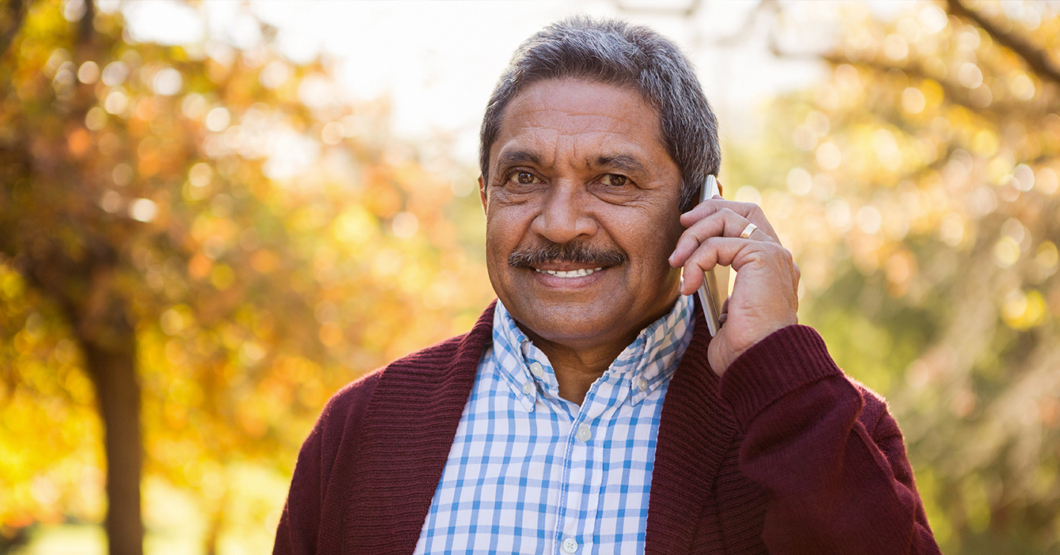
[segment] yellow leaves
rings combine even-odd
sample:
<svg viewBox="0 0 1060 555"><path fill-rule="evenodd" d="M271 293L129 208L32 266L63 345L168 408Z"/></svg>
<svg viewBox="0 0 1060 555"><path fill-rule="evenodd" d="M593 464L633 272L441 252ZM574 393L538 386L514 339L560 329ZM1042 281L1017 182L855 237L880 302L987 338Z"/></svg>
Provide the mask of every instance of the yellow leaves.
<svg viewBox="0 0 1060 555"><path fill-rule="evenodd" d="M344 138L344 133L342 124L338 122L329 122L322 127L321 132L321 141L328 145L338 145Z"/></svg>
<svg viewBox="0 0 1060 555"><path fill-rule="evenodd" d="M191 228L191 238L201 245L202 252L198 253L212 260L216 259L231 246L239 233L238 225L229 218L214 217L209 214L200 214L193 222Z"/></svg>
<svg viewBox="0 0 1060 555"><path fill-rule="evenodd" d="M364 199L364 206L378 217L383 218L389 218L399 211L401 206L401 198L392 185L378 180L374 180L374 184L370 185L365 192ZM372 183L372 182L366 174L366 182Z"/></svg>
<svg viewBox="0 0 1060 555"><path fill-rule="evenodd" d="M1009 86L1012 93L1018 100L1027 101L1031 100L1034 96L1036 92L1036 88L1034 82L1026 74L1020 73L1010 82Z"/></svg>
<svg viewBox="0 0 1060 555"><path fill-rule="evenodd" d="M872 144L878 160L885 168L893 172L899 170L902 165L902 154L899 149L898 141L894 134L888 129L884 128L880 128L873 132Z"/></svg>
<svg viewBox="0 0 1060 555"><path fill-rule="evenodd" d="M919 91L923 94L926 110L934 110L941 104L944 98L944 91L940 83L932 79L924 79L919 85Z"/></svg>
<svg viewBox="0 0 1060 555"><path fill-rule="evenodd" d="M938 234L940 239L949 246L954 247L960 245L966 236L965 229L965 221L960 215L954 212L951 212L944 215L938 225Z"/></svg>
<svg viewBox="0 0 1060 555"><path fill-rule="evenodd" d="M901 297L905 295L908 289L910 280L914 277L918 270L918 266L915 256L909 251L905 249L901 249L890 255L884 266L885 273L888 285L888 293L894 297Z"/></svg>
<svg viewBox="0 0 1060 555"><path fill-rule="evenodd" d="M908 87L902 92L901 99L901 105L904 110L911 114L921 114L927 105L927 101L925 96L920 89L913 87Z"/></svg>
<svg viewBox="0 0 1060 555"><path fill-rule="evenodd" d="M904 63L909 53L909 44L903 36L896 34L890 34L883 40L883 50L884 56L891 60L900 64Z"/></svg>
<svg viewBox="0 0 1060 555"><path fill-rule="evenodd" d="M103 106L106 111L111 114L122 117L126 117L129 104L129 98L125 91L122 87L114 87L106 96L103 102Z"/></svg>
<svg viewBox="0 0 1060 555"><path fill-rule="evenodd" d="M818 165L824 170L829 171L838 169L843 160L843 155L838 146L831 142L824 142L815 150L815 158Z"/></svg>
<svg viewBox="0 0 1060 555"><path fill-rule="evenodd" d="M410 212L399 212L393 218L391 222L391 228L394 235L400 239L408 239L415 235L419 228L419 222L416 216Z"/></svg>
<svg viewBox="0 0 1060 555"><path fill-rule="evenodd" d="M1033 289L1026 292L1018 290L1011 291L1004 299L1001 306L1001 315L1006 325L1017 330L1025 330L1042 324L1047 320L1048 310L1044 297L1039 291Z"/></svg>
<svg viewBox="0 0 1060 555"><path fill-rule="evenodd" d="M7 302L9 302L16 298L21 296L25 290L25 284L21 276L7 266L1 258L0 261L0 293Z"/></svg>
<svg viewBox="0 0 1060 555"><path fill-rule="evenodd" d="M290 216L290 226L299 232L316 232L327 224L331 220L330 208L320 204L310 204L299 208Z"/></svg>
<svg viewBox="0 0 1060 555"><path fill-rule="evenodd" d="M1058 250L1056 244L1048 240L1042 242L1037 249L1034 257L1034 261L1045 275L1049 275L1057 270L1058 262Z"/></svg>
<svg viewBox="0 0 1060 555"><path fill-rule="evenodd" d="M403 258L400 252L391 249L380 249L372 258L369 263L374 278L382 282L387 282L402 269L403 263Z"/></svg>
<svg viewBox="0 0 1060 555"><path fill-rule="evenodd" d="M995 243L992 252L996 264L1001 268L1008 268L1012 266L1019 260L1021 252L1019 243L1012 236L1004 236Z"/></svg>
<svg viewBox="0 0 1060 555"><path fill-rule="evenodd" d="M378 233L378 223L375 217L360 205L352 205L332 221L332 237L353 249L371 242L375 241Z"/></svg>
<svg viewBox="0 0 1060 555"><path fill-rule="evenodd" d="M861 94L862 90L861 82L858 71L855 67L848 64L843 64L836 67L834 74L834 78L840 94L840 101L844 104L849 104Z"/></svg>
<svg viewBox="0 0 1060 555"><path fill-rule="evenodd" d="M976 154L983 157L988 157L993 156L997 152L1000 145L999 139L996 133L989 129L980 129L974 136L970 146L972 151Z"/></svg>
<svg viewBox="0 0 1060 555"><path fill-rule="evenodd" d="M222 263L213 267L210 273L210 282L217 290L225 290L232 286L236 279L236 275L231 266Z"/></svg>

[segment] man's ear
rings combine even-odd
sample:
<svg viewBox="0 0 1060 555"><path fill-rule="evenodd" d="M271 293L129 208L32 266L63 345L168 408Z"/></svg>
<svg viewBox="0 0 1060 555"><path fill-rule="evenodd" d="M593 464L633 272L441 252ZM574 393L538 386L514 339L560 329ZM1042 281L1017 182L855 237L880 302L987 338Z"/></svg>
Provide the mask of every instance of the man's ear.
<svg viewBox="0 0 1060 555"><path fill-rule="evenodd" d="M724 195L724 189L722 184L720 180L717 183L719 192L723 197Z"/></svg>
<svg viewBox="0 0 1060 555"><path fill-rule="evenodd" d="M487 202L486 191L486 186L483 178L480 174L478 180L480 199L485 214Z"/></svg>

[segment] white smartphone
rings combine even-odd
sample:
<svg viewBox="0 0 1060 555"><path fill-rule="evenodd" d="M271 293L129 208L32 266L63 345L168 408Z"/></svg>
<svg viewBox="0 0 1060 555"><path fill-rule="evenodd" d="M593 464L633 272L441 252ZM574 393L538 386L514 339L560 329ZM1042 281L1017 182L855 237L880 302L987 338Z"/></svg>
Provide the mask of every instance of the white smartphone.
<svg viewBox="0 0 1060 555"><path fill-rule="evenodd" d="M716 266L713 270L705 272L704 280L698 291L699 296L710 335L715 337L721 326L720 317L723 305L728 293L727 281L728 275L727 268ZM700 203L721 194L715 175L708 176L701 190Z"/></svg>

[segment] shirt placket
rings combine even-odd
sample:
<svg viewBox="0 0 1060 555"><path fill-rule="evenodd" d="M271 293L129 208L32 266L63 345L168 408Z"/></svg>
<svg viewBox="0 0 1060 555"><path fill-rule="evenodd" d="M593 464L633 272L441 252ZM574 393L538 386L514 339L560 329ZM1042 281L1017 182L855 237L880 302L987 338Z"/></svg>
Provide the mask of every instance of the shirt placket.
<svg viewBox="0 0 1060 555"><path fill-rule="evenodd" d="M564 460L565 465L562 486L562 502L559 506L558 525L554 554L559 555L572 555L593 552L592 540L596 532L595 527L599 519L600 503L603 485L603 466L602 451L598 437L603 438L605 434L599 432L608 425L608 418L614 416L619 400L615 399L619 385L612 376L593 385L582 404L567 436Z"/></svg>

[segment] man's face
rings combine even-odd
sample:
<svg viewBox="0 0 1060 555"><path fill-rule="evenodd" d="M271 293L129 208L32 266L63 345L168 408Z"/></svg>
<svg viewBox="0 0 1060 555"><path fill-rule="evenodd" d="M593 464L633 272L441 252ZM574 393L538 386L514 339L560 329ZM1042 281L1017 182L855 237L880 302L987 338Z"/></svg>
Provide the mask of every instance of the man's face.
<svg viewBox="0 0 1060 555"><path fill-rule="evenodd" d="M682 229L679 222L680 172L661 141L659 117L636 90L583 80L567 79L535 82L508 104L497 140L491 145L488 178L482 197L487 219L487 261L490 279L497 295L530 338L576 350L607 348L619 353L643 328L669 311L678 293L679 273L667 263Z"/></svg>

